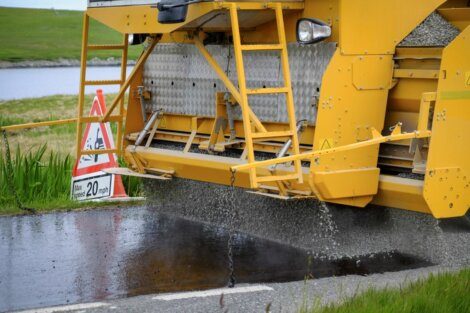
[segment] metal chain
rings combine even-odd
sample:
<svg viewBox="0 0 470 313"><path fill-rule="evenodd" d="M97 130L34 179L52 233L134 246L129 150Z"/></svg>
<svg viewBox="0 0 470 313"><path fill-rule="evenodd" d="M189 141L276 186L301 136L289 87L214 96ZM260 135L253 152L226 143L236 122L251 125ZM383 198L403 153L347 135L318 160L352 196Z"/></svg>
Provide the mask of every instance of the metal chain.
<svg viewBox="0 0 470 313"><path fill-rule="evenodd" d="M20 200L18 193L17 194L16 188L14 184L14 173L12 164L11 159L10 147L8 141L7 134L6 130L2 130L3 136L3 141L5 149L6 172L7 182L8 187L15 200L16 204L18 208L19 209L23 211L27 211L31 213L36 213L36 209L24 207Z"/></svg>
<svg viewBox="0 0 470 313"><path fill-rule="evenodd" d="M231 213L229 225L229 237L227 245L228 245L228 257L229 275L228 288L234 288L236 281L234 271L233 249L233 245L235 237L235 223L237 216L237 209L235 203L235 179L236 179L235 175L235 171L231 171L230 191L230 196L228 199L230 203L228 203L228 207L231 207Z"/></svg>

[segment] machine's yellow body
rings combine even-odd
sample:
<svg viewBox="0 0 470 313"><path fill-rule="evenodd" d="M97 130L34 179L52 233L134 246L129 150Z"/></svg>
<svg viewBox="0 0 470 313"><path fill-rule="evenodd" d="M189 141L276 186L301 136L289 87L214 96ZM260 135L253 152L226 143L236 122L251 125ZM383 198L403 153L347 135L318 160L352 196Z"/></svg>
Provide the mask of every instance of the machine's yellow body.
<svg viewBox="0 0 470 313"><path fill-rule="evenodd" d="M470 8L465 0L401 0L387 1L365 0L309 0L305 1L210 1L189 5L186 22L176 24L159 24L157 20L158 9L151 5L91 7L85 13L84 24L81 98L79 106L77 144L82 132L82 124L90 121L82 115L84 85L116 83L121 85L121 92L101 120L118 122L118 143L115 152L124 156L132 172L155 176L158 180L173 177L230 185L234 176L236 186L256 190L258 194L285 199L312 197L328 202L363 207L370 203L433 214L437 219L465 215L470 206ZM152 97L149 93L139 96L138 87L142 85L144 64L155 45L162 43L177 43L194 44L225 86L231 101L241 107L241 118L234 121L233 137L228 126L220 121L227 121L224 93L214 92L215 117L161 112L141 145L134 145L146 122L141 109L143 96ZM296 21L303 17L321 19L331 26L332 33L328 41L338 44L322 78L315 125L306 125L300 137L296 130L297 121L286 44L296 42ZM119 81L92 82L85 79L87 50L107 48L88 44L88 18L94 19L124 34L124 43L110 48L126 50L128 34L150 34L146 48L128 80L124 69ZM446 47L397 48L398 44L429 15L436 10L462 31L460 35ZM255 88L246 85L243 54L265 50L278 52L285 85L277 87ZM204 38L214 32L232 35L238 85L232 82L203 44ZM260 120L250 106L250 97L276 93L285 95L287 123ZM159 147L159 141L182 142L184 148L179 151ZM275 155L288 139L292 142L288 155L277 159ZM222 153L227 149L243 150L241 157L228 157ZM198 145L201 151L211 150L211 154L190 152L191 145ZM256 155L261 152L271 155L266 161L256 161ZM129 103L125 105L122 96L129 89ZM418 179L392 173L415 173ZM91 152L78 150L78 156Z"/></svg>

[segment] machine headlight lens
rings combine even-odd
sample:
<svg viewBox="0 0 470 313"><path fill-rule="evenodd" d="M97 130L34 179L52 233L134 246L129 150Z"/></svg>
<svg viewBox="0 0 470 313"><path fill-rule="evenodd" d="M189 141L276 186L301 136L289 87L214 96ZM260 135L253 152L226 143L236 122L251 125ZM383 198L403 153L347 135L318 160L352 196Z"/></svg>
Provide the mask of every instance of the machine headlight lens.
<svg viewBox="0 0 470 313"><path fill-rule="evenodd" d="M146 34L129 34L128 39L129 46L130 45L138 45L143 43L146 39L148 35Z"/></svg>
<svg viewBox="0 0 470 313"><path fill-rule="evenodd" d="M297 41L301 44L311 44L319 42L331 36L331 27L325 23L319 20L307 18L304 18L297 21Z"/></svg>

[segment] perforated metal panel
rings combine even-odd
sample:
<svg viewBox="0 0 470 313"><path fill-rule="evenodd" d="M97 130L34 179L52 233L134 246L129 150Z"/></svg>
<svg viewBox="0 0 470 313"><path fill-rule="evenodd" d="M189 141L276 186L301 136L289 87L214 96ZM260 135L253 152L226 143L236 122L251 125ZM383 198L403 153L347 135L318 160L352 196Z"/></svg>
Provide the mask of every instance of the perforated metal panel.
<svg viewBox="0 0 470 313"><path fill-rule="evenodd" d="M145 65L144 74L144 86L152 92L151 110L162 108L164 112L182 114L202 116L215 116L215 92L227 90L195 46L188 44L162 44L157 46ZM318 96L323 74L336 48L336 43L321 43L316 45L302 46L295 44L289 44L289 54L297 120L305 119L314 125L316 117L316 109L313 105L314 97ZM245 52L244 59L248 87L253 88L279 86L282 82L282 71L278 52ZM279 122L286 122L285 95L265 95L263 96L250 96L249 103L253 110L262 121ZM237 86L237 78L232 46L208 45L207 48L221 66L228 74L233 83ZM241 118L240 111L237 118Z"/></svg>

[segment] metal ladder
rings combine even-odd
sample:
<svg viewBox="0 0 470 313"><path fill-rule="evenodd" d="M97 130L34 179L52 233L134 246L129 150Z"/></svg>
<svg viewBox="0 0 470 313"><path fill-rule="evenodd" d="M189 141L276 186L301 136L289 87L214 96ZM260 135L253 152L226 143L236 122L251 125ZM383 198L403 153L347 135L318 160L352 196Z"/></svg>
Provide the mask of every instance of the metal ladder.
<svg viewBox="0 0 470 313"><path fill-rule="evenodd" d="M76 141L77 153L76 155L78 160L83 155L102 154L115 153L119 155L122 149L122 142L123 124L125 112L124 103L124 97L121 97L118 104L119 108L119 114L110 116L107 120L117 123L117 141L115 149L91 150L81 150L81 144L83 128L83 124L93 122L101 122L102 117L89 117L83 115L85 96L85 86L115 85L119 85L121 90L126 80L126 75L128 51L128 35L124 33L122 44L113 45L109 44L93 45L89 45L89 38L90 18L85 11L83 21L81 56L80 84L78 105L77 128L77 134ZM122 50L120 79L114 80L86 80L88 51L92 51L103 50Z"/></svg>
<svg viewBox="0 0 470 313"><path fill-rule="evenodd" d="M248 163L256 163L253 142L256 141L268 141L283 138L288 138L292 140L292 154L296 155L300 153L293 95L284 22L282 4L277 2L268 7L275 10L277 29L279 40L279 44L270 44L242 45L241 40L240 29L238 17L238 8L236 4L232 3L229 9L230 13L237 72L239 88L241 99L240 105L242 109L242 113L247 154ZM281 59L284 82L283 86L279 87L256 89L251 89L247 87L243 57L243 53L249 51L279 51L281 55ZM285 94L287 111L289 126L289 130L285 131L280 131L254 132L252 128L250 117L250 108L248 98L251 95L267 95L269 94ZM301 160L294 161L294 174L259 176L255 168L249 170L250 181L252 188L258 188L260 183L291 181L296 180L300 183L303 182L301 162Z"/></svg>

